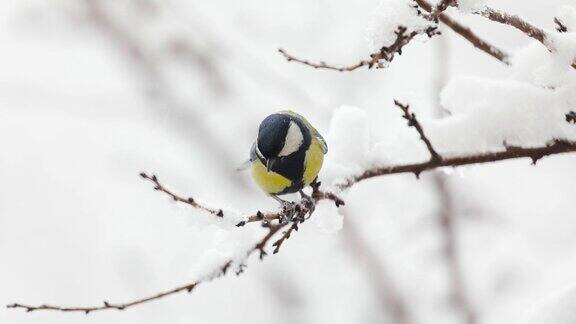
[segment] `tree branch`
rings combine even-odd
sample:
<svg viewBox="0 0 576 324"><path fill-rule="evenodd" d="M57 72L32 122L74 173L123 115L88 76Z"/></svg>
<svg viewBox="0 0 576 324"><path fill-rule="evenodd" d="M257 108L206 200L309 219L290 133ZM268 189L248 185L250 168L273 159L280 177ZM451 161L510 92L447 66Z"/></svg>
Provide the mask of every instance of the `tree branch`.
<svg viewBox="0 0 576 324"><path fill-rule="evenodd" d="M528 147L504 146L504 150L467 155L450 157L444 157L439 161L430 161L417 163L396 165L385 166L373 168L365 171L360 175L350 178L344 183L337 186L343 190L349 188L358 182L375 177L394 174L407 173L413 173L418 176L421 172L444 167L455 167L459 166L492 162L520 158L530 158L534 163L545 156L571 152L576 152L576 142L561 140L554 140L546 145L538 147Z"/></svg>
<svg viewBox="0 0 576 324"><path fill-rule="evenodd" d="M305 222L307 214L312 214L316 203L321 200L332 200L338 207L345 203L334 194L323 192L319 190L320 183L316 182L312 185L313 191L311 198L304 198L293 205L293 209L283 209L278 212L264 214L260 212L247 218L236 226L240 227L248 223L261 221L262 226L268 229L267 234L246 253L246 258L250 257L254 252L259 252L259 259L262 260L267 254L265 249L269 241L281 230L289 226L287 230L283 232L279 239L273 242L274 254L278 253L283 243L290 238L291 233L298 230L298 224ZM92 312L108 310L124 310L131 307L159 299L185 291L190 292L198 285L208 280L199 280L150 296L123 303L112 303L105 301L100 305L95 306L71 307L44 304L40 305L32 305L17 303L10 304L5 307L23 309L29 312L41 310L49 310L67 312L82 312L88 314ZM174 200L208 212L219 217L224 217L223 209L212 209L196 202L191 198L186 198L171 191L160 183L157 176L140 173L141 177L153 183L155 190L165 193ZM217 271L224 276L234 264L233 259L225 261ZM246 265L242 263L238 265L237 275L243 272ZM272 220L284 220L288 222L276 224L271 224Z"/></svg>
<svg viewBox="0 0 576 324"><path fill-rule="evenodd" d="M546 34L543 30L525 21L518 16L509 14L492 8L487 8L477 13L478 14L493 21L503 24L511 26L521 31L530 37L538 41L544 45Z"/></svg>
<svg viewBox="0 0 576 324"><path fill-rule="evenodd" d="M105 301L100 306L74 307L69 307L44 304L39 306L15 303L6 306L8 308L17 308L24 309L28 312L43 310L48 310L66 312L82 312L86 314L99 311L110 310L124 310L131 307L159 299L185 291L191 293L195 287L205 281L200 280L195 282L190 283L159 293L146 297L123 303L112 303ZM260 251L260 260L267 253L263 250L268 242L284 225L275 225L269 227L269 231L252 249L247 252L247 258L256 251ZM224 276L233 264L233 260L228 260L218 269L221 273ZM243 271L243 267L241 264L239 270L235 273L238 275Z"/></svg>
<svg viewBox="0 0 576 324"><path fill-rule="evenodd" d="M512 15L492 8L486 7L488 8L476 13L493 21L503 24L511 26L521 31L528 36L536 40L542 44L551 52L557 51L546 42L547 34L544 30L529 23L525 21L517 15ZM576 61L573 61L571 66L576 69Z"/></svg>
<svg viewBox="0 0 576 324"><path fill-rule="evenodd" d="M218 217L224 217L224 213L222 209L214 209L201 204L197 202L191 197L185 198L174 193L162 185L159 181L156 175L152 175L150 176L143 172L139 174L142 178L148 180L154 184L154 190L163 192L169 196L175 201L184 203L189 205L195 208L205 211Z"/></svg>
<svg viewBox="0 0 576 324"><path fill-rule="evenodd" d="M425 134L423 129L416 117L416 115L409 110L409 105L405 105L394 99L394 104L398 107L403 111L403 118L407 120L409 127L414 127L417 131L420 136L420 138L426 146L431 156L430 161L435 161L437 162L442 160L440 156L433 147L429 139Z"/></svg>
<svg viewBox="0 0 576 324"><path fill-rule="evenodd" d="M395 30L396 37L395 41L389 46L382 47L379 52L370 54L370 59L362 60L357 63L347 66L338 67L338 66L328 64L323 61L316 63L303 59L298 58L290 54L285 49L278 49L279 52L285 57L288 62L296 62L318 69L324 69L333 70L341 72L345 72L353 71L361 67L366 66L370 69L374 67L379 68L384 68L385 64L381 61L390 62L393 60L396 54L401 55L403 47L409 43L414 37L421 34L425 34L430 38L438 34L437 27L431 26L423 30L408 32L406 27L402 26L398 26L396 32Z"/></svg>
<svg viewBox="0 0 576 324"><path fill-rule="evenodd" d="M484 40L477 35L469 28L457 22L445 13L441 12L438 16L439 21L441 22L458 34L471 43L475 47L500 61L509 66L509 55L500 49ZM415 0L418 5L427 12L432 12L432 6L427 0Z"/></svg>

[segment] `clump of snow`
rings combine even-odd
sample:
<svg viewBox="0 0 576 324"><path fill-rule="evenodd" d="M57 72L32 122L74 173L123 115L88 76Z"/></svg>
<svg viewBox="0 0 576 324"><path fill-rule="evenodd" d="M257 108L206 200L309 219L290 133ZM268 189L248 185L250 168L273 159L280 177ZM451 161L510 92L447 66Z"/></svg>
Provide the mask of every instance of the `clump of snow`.
<svg viewBox="0 0 576 324"><path fill-rule="evenodd" d="M485 9L487 0L458 0L458 8L461 12L466 13L471 13L481 11Z"/></svg>
<svg viewBox="0 0 576 324"><path fill-rule="evenodd" d="M559 292L545 299L540 306L536 308L525 322L527 324L549 324L576 323L576 287L570 287Z"/></svg>
<svg viewBox="0 0 576 324"><path fill-rule="evenodd" d="M566 27L569 32L576 32L576 7L572 6L565 5L560 7L556 15L556 18Z"/></svg>
<svg viewBox="0 0 576 324"><path fill-rule="evenodd" d="M548 33L545 39L546 46L553 50L554 57L553 59L559 64L570 65L574 63L576 59L576 32L571 32L567 33Z"/></svg>
<svg viewBox="0 0 576 324"><path fill-rule="evenodd" d="M329 148L324 165L321 171L320 178L327 185L333 185L333 179L341 178L358 173L365 169L367 166L366 162L369 155L369 148L370 138L368 122L366 112L356 107L350 106L342 106L335 111L330 123L330 127L326 137Z"/></svg>
<svg viewBox="0 0 576 324"><path fill-rule="evenodd" d="M446 86L441 95L442 106L453 113L449 118L430 122L425 127L437 150L446 156L502 149L504 144L527 147L544 145L555 139L576 140L576 128L565 121L565 114L574 109L576 102L576 84L555 89L547 89L522 82L507 80L494 80L470 77L455 78Z"/></svg>
<svg viewBox="0 0 576 324"><path fill-rule="evenodd" d="M311 221L317 228L321 233L328 234L332 234L337 232L342 229L343 223L343 216L339 212L339 210L332 201L322 200L317 203L315 211Z"/></svg>
<svg viewBox="0 0 576 324"><path fill-rule="evenodd" d="M431 22L420 16L414 2L410 0L383 0L373 13L369 21L366 32L366 36L369 48L371 52L378 52L382 47L391 45L395 41L396 37L395 31L401 26L407 28L407 32L419 30L424 30L431 25Z"/></svg>
<svg viewBox="0 0 576 324"><path fill-rule="evenodd" d="M576 74L573 68L563 60L555 59L556 54L549 51L541 44L537 42L533 42L522 48L516 52L513 58L512 71L511 78L518 81L528 82L534 85L550 88L555 88L563 85L572 84L576 84Z"/></svg>
<svg viewBox="0 0 576 324"><path fill-rule="evenodd" d="M449 157L505 150L506 145L528 147L544 146L555 140L576 141L576 126L566 122L566 114L576 109L576 83L550 88L546 88L531 83L512 80L496 80L474 77L461 77L451 80L441 93L441 103L444 108L451 112L450 116L440 119L431 119L417 116L433 146L444 157ZM422 162L429 159L429 155L414 128L405 127L398 131L405 132L396 139L375 140L371 136L375 131L370 131L367 114L358 108L345 106L337 110L333 117L327 137L330 148L320 178L328 186L340 183L352 176L360 174L375 165L381 166L392 165L399 163ZM398 123L404 123L403 119L398 115Z"/></svg>

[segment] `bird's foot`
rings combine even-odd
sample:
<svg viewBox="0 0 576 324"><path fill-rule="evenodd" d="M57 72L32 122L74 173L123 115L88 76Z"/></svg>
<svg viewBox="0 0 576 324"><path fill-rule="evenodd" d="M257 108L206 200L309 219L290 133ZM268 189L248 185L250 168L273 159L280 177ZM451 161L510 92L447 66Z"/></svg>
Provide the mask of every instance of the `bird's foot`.
<svg viewBox="0 0 576 324"><path fill-rule="evenodd" d="M304 218L307 219L312 216L312 214L315 210L315 203L314 199L310 196L306 194L301 190L299 192L301 196L302 199L301 202L308 211L308 217Z"/></svg>

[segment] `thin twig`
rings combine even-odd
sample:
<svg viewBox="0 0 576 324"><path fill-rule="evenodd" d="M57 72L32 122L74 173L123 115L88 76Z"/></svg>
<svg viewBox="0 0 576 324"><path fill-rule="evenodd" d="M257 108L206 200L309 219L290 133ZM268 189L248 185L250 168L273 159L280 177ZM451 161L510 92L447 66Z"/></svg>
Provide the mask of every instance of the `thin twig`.
<svg viewBox="0 0 576 324"><path fill-rule="evenodd" d="M441 161L441 157L433 147L429 139L426 135L421 125L417 119L415 114L409 110L409 105L403 104L396 100L394 100L394 104L402 110L404 114L403 118L407 120L409 127L414 127L417 131L421 139L425 144L431 156L430 160L436 162Z"/></svg>
<svg viewBox="0 0 576 324"><path fill-rule="evenodd" d="M461 24L453 19L445 13L441 12L438 17L439 21L441 22L458 34L471 43L475 47L500 61L509 66L509 55L500 49L481 38L477 35L469 28ZM432 6L427 0L415 0L418 5L427 12L432 12Z"/></svg>
<svg viewBox="0 0 576 324"><path fill-rule="evenodd" d="M203 210L218 217L224 217L224 213L222 209L214 209L201 204L196 201L191 197L186 198L177 194L176 194L168 189L160 183L156 175L148 175L143 172L139 174L142 178L148 180L154 184L154 190L160 191L167 194L169 196L175 201L184 203L198 209Z"/></svg>
<svg viewBox="0 0 576 324"><path fill-rule="evenodd" d="M347 66L337 66L328 64L323 61L316 63L303 59L298 58L290 54L285 49L278 49L288 62L296 62L318 69L324 69L333 70L341 72L345 72L353 71L361 67L366 66L370 69L374 67L379 68L384 68L385 64L381 61L390 62L394 59L396 54L401 55L403 47L409 43L414 37L421 34L425 34L429 37L439 34L436 26L430 26L422 30L419 30L408 32L407 28L403 26L398 26L396 32L395 30L396 37L395 41L389 46L384 46L378 52L370 54L370 59L362 60L357 63Z"/></svg>

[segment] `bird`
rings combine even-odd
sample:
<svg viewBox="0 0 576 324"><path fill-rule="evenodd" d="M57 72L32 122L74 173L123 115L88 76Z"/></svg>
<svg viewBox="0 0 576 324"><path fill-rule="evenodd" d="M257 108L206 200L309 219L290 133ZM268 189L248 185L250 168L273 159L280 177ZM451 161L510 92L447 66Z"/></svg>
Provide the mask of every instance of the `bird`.
<svg viewBox="0 0 576 324"><path fill-rule="evenodd" d="M252 176L257 185L267 194L276 200L285 208L290 208L291 203L277 196L281 195L299 192L302 197L313 203L312 199L301 190L316 181L319 172L323 164L324 156L328 151L327 143L319 132L302 116L292 111L286 110L269 115L260 123L257 138L252 146L250 153L250 162Z"/></svg>

